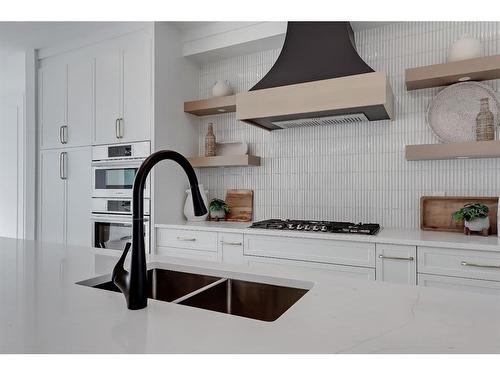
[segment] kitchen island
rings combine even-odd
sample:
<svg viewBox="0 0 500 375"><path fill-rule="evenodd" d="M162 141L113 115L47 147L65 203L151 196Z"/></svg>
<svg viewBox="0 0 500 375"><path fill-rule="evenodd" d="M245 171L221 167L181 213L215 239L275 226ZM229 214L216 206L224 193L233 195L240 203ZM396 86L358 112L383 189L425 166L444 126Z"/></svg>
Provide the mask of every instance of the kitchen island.
<svg viewBox="0 0 500 375"><path fill-rule="evenodd" d="M265 322L162 301L149 300L146 310L128 311L122 294L77 284L83 281L110 273L120 253L100 249L0 238L0 352L5 353L500 353L500 297L346 278L331 275L325 270L278 266L270 264L237 265L153 256L148 257L148 266L202 274L212 274L271 283L275 277L313 286L308 292L275 322Z"/></svg>

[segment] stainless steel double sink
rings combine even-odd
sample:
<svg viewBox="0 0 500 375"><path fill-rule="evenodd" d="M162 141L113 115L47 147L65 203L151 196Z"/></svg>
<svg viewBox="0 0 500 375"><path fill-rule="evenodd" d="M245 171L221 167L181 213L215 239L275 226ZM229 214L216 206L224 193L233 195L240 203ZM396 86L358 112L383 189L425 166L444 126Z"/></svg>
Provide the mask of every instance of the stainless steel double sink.
<svg viewBox="0 0 500 375"><path fill-rule="evenodd" d="M268 322L275 321L302 297L307 293L310 288L268 284L254 281L247 281L238 279L184 272L159 268L153 268L148 271L148 297L152 299L214 311ZM98 281L98 278L77 283L109 291L119 292L118 288L110 281L102 282L95 284L91 281Z"/></svg>

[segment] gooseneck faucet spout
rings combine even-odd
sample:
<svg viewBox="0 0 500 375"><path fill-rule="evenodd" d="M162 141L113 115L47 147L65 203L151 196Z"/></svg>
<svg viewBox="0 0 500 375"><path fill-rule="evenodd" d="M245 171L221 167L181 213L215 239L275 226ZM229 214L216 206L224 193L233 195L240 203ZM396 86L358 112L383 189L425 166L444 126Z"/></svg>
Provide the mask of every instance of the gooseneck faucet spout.
<svg viewBox="0 0 500 375"><path fill-rule="evenodd" d="M147 305L147 280L146 259L144 239L144 188L147 177L153 166L162 160L173 160L179 164L187 175L192 193L194 212L195 216L201 216L207 213L207 208L206 208L199 190L197 177L191 165L187 159L179 153L169 150L163 150L151 154L142 164L138 170L134 180L133 189L132 214L133 218L132 227L132 255L130 273L124 269L124 262L131 244L127 244L122 255L112 271L112 280L125 296L128 308L132 310L144 309Z"/></svg>

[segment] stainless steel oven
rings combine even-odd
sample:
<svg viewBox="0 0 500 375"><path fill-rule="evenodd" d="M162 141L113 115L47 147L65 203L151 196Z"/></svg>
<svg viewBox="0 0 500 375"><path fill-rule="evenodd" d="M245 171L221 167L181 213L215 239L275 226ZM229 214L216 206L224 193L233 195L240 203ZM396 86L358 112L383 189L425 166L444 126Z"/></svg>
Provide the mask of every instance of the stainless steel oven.
<svg viewBox="0 0 500 375"><path fill-rule="evenodd" d="M108 145L94 146L92 149L92 177L93 197L132 197L132 191L134 179L138 169L143 161L150 153L150 146L149 142L137 142L135 143L116 145ZM149 199L150 195L149 177L146 182L144 196Z"/></svg>
<svg viewBox="0 0 500 375"><path fill-rule="evenodd" d="M92 214L92 242L94 247L123 251L127 242L131 242L132 236L132 217L124 215L110 215ZM144 233L145 249L149 254L150 242L150 223L149 218L144 218Z"/></svg>

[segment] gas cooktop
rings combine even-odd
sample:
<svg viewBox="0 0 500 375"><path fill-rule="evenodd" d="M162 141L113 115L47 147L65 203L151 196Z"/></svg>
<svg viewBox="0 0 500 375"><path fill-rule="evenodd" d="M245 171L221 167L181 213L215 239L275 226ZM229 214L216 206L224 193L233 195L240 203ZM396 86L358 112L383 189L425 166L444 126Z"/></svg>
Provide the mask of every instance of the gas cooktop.
<svg viewBox="0 0 500 375"><path fill-rule="evenodd" d="M267 220L255 222L249 227L252 228L281 230L304 231L316 232L337 233L351 233L373 235L377 233L380 229L380 224L366 223L368 224L358 223L358 224L347 222L320 221L298 220L292 220L270 219Z"/></svg>

